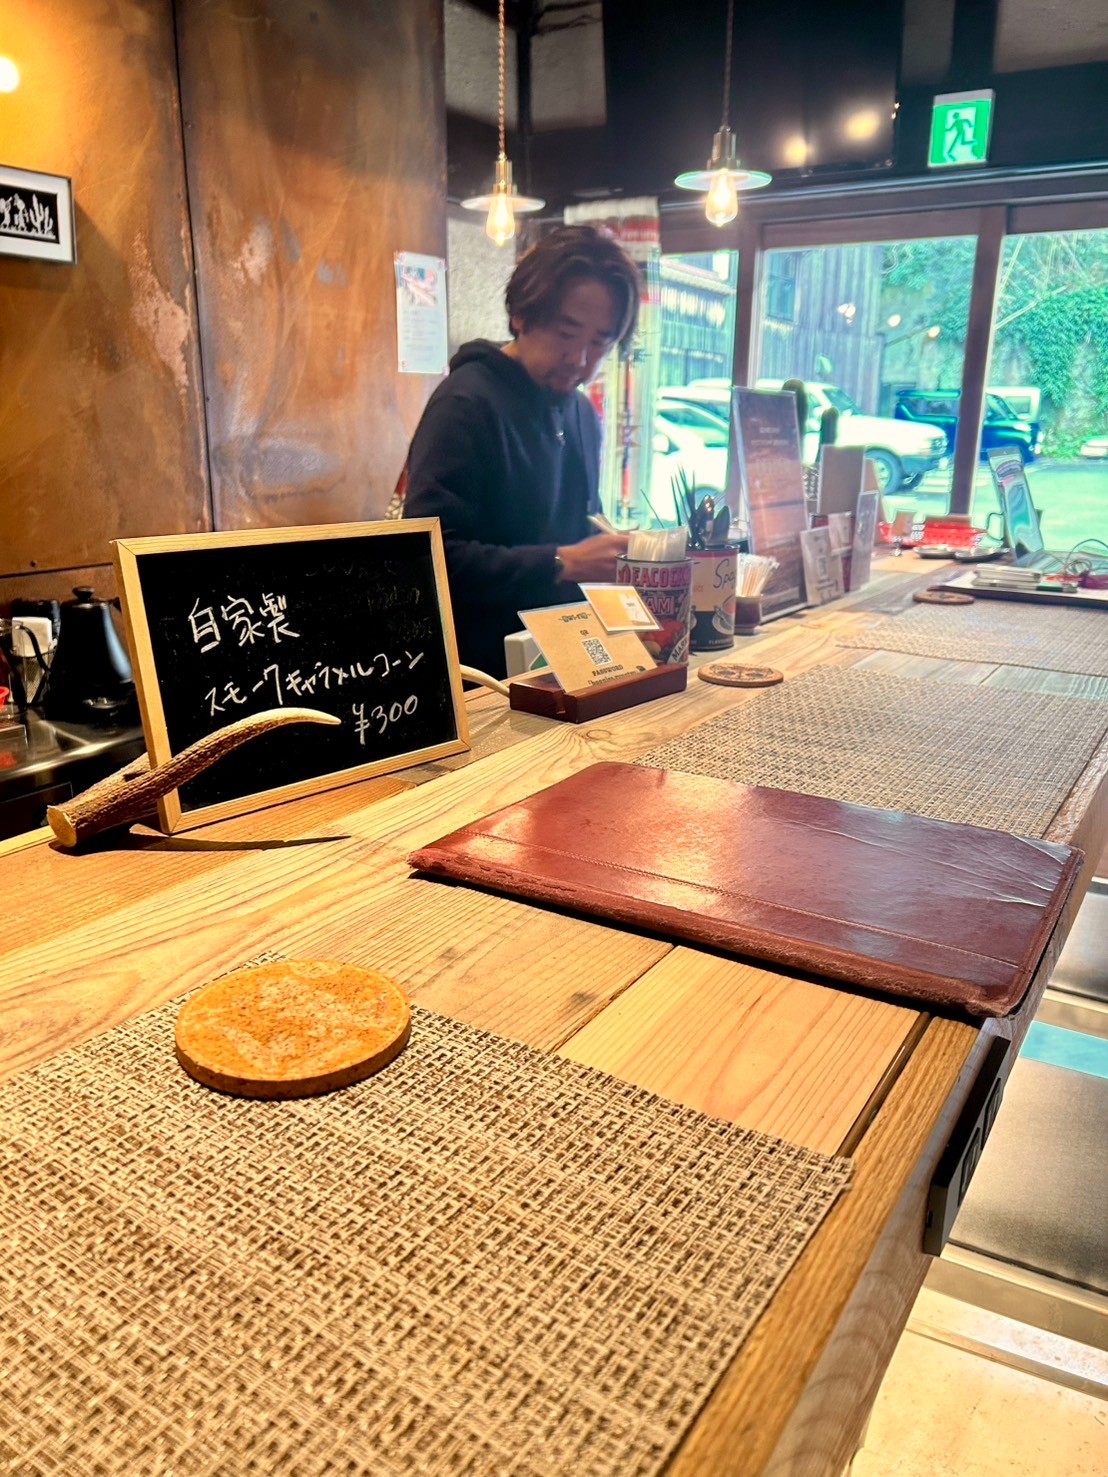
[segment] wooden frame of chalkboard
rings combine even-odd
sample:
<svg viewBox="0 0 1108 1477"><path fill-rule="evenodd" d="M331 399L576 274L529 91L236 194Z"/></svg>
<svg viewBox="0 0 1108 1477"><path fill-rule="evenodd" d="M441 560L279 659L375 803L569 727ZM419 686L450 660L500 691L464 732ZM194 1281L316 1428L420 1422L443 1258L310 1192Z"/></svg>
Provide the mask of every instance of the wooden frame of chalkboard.
<svg viewBox="0 0 1108 1477"><path fill-rule="evenodd" d="M469 750L469 737L439 521L417 519L116 540L113 547L151 765L161 765L203 736L255 712L286 706L319 708L340 718L340 725L292 724L253 740L159 802L160 827L171 832Z"/></svg>

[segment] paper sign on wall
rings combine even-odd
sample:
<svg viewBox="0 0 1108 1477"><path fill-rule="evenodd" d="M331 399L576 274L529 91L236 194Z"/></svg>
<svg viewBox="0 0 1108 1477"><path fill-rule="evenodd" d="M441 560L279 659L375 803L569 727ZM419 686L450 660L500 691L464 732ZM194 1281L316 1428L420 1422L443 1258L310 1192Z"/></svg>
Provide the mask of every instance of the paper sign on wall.
<svg viewBox="0 0 1108 1477"><path fill-rule="evenodd" d="M399 373L443 375L447 369L446 263L444 259L417 253L399 252L394 255L397 310L397 351Z"/></svg>

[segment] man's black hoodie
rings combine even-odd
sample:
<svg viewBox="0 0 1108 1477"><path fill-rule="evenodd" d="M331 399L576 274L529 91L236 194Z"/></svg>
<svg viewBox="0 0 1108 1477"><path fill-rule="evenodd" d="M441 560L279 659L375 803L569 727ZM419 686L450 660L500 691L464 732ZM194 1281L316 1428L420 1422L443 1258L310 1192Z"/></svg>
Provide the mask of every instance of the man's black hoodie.
<svg viewBox="0 0 1108 1477"><path fill-rule="evenodd" d="M441 519L454 617L462 662L498 676L505 674L503 636L522 628L517 611L581 598L577 585L555 582L555 549L591 536L587 515L598 510L600 429L595 410L581 393L556 398L539 387L524 368L492 342L477 340L463 345L451 361L449 377L432 394L411 444L405 517Z"/></svg>

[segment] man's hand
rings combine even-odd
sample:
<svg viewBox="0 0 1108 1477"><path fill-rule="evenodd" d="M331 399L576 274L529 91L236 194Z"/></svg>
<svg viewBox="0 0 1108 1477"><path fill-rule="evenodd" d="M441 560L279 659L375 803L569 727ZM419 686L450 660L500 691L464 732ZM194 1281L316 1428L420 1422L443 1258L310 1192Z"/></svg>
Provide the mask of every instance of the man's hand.
<svg viewBox="0 0 1108 1477"><path fill-rule="evenodd" d="M556 552L563 565L559 581L572 583L591 582L612 583L615 579L617 557L626 553L629 540L627 535L602 533L585 539L575 544L559 547Z"/></svg>

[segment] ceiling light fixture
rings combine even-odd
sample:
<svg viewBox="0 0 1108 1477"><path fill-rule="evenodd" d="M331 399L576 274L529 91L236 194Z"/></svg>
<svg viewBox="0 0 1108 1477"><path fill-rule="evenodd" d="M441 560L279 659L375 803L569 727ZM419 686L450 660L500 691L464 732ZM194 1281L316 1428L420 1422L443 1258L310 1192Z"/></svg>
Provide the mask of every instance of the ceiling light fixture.
<svg viewBox="0 0 1108 1477"><path fill-rule="evenodd" d="M517 194L513 183L512 166L506 155L505 104L505 53L506 41L505 0L499 0L498 27L498 128L499 146L494 187L492 193L462 200L463 209L487 211L485 230L487 236L498 246L503 246L516 235L515 214L539 211L545 204L544 200Z"/></svg>
<svg viewBox="0 0 1108 1477"><path fill-rule="evenodd" d="M683 173L676 178L675 185L681 188L699 191L706 190L705 213L708 221L717 226L723 226L736 217L738 212L738 190L760 188L770 183L772 176L764 172L744 169L737 158L733 135L728 123L732 64L734 0L728 0L722 116L720 129L714 136L711 156L705 169Z"/></svg>

